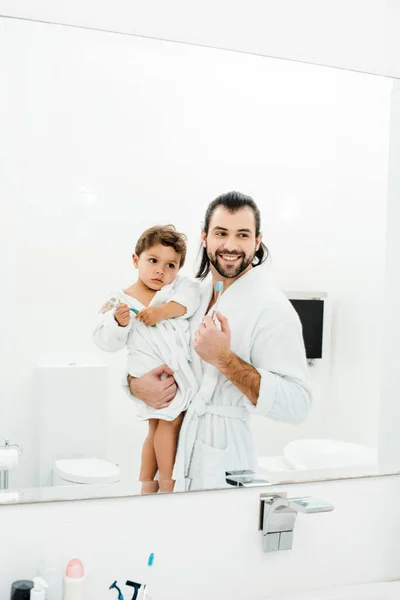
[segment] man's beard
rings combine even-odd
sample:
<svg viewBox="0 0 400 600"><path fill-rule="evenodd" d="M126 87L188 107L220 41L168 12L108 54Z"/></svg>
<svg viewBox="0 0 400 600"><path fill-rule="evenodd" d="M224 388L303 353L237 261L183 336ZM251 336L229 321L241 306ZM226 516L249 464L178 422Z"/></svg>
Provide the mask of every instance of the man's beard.
<svg viewBox="0 0 400 600"><path fill-rule="evenodd" d="M255 256L256 250L251 257L247 257L241 253L219 252L214 256L206 250L208 258L210 262L219 274L223 277L228 279L237 277L247 269L252 262ZM218 255L223 254L234 256L241 256L242 258L230 268L227 268L223 265L218 262Z"/></svg>

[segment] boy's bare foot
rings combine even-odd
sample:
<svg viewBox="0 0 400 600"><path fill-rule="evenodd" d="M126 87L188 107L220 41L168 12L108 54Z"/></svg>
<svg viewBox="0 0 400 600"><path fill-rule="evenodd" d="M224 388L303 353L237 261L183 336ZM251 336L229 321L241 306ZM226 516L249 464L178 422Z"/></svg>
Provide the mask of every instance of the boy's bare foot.
<svg viewBox="0 0 400 600"><path fill-rule="evenodd" d="M168 492L173 492L175 483L175 481L171 479L169 480L164 479L159 481L159 491L163 493Z"/></svg>
<svg viewBox="0 0 400 600"><path fill-rule="evenodd" d="M141 494L148 494L157 493L159 490L159 483L160 482L152 480L154 481L143 481L142 483Z"/></svg>

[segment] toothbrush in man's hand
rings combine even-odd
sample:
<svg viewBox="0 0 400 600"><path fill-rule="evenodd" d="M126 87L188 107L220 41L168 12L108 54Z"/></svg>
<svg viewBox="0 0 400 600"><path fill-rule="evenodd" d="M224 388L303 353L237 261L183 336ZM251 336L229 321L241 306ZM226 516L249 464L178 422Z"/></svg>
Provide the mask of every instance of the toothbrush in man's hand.
<svg viewBox="0 0 400 600"><path fill-rule="evenodd" d="M214 305L213 310L213 317L215 320L215 315L217 311L220 299L223 289L223 282L221 281L219 281L216 283L216 287L217 299Z"/></svg>

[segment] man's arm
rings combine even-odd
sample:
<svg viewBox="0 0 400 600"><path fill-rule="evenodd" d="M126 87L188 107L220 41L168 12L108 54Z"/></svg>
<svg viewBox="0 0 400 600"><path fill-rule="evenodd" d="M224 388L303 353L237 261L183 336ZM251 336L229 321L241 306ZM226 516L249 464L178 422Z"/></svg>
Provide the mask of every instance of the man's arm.
<svg viewBox="0 0 400 600"><path fill-rule="evenodd" d="M221 331L217 328L212 316L206 315L195 334L194 343L194 348L201 358L214 366L242 392L256 406L259 395L261 376L255 368L241 359L230 350L230 339L231 335L228 321L221 313L217 312L216 315L221 325Z"/></svg>
<svg viewBox="0 0 400 600"><path fill-rule="evenodd" d="M301 423L308 415L311 409L312 403L304 345L300 321L296 315L289 315L285 318L280 318L271 324L269 315L265 313L259 320L254 338L248 342L251 346L250 359L252 364L248 364L230 351L230 335L229 324L226 318L217 312L217 317L221 324L221 331L218 331L210 316L206 316L195 335L194 348L201 358L218 368L249 400L254 407L255 413L279 421L295 424Z"/></svg>
<svg viewBox="0 0 400 600"><path fill-rule="evenodd" d="M217 367L223 375L235 385L250 401L255 407L257 413L275 420L299 425L308 415L312 404L311 395L305 381L295 380L261 368L257 369L244 361L231 352L223 357Z"/></svg>
<svg viewBox="0 0 400 600"><path fill-rule="evenodd" d="M301 323L297 315L294 311L275 319L275 323L271 324L269 316L266 312L260 317L252 344L250 355L251 363L260 375L260 388L255 413L279 421L297 425L303 422L310 412L312 405L312 397Z"/></svg>
<svg viewBox="0 0 400 600"><path fill-rule="evenodd" d="M255 405L257 405L260 391L261 377L259 373L256 369L233 353L229 351L222 355L217 365L218 370L229 380Z"/></svg>

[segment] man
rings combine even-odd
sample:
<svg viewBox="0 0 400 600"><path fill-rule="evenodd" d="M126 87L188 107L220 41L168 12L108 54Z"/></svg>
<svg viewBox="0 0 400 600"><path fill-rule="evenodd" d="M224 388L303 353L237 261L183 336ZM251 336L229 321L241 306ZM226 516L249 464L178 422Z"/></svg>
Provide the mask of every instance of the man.
<svg viewBox="0 0 400 600"><path fill-rule="evenodd" d="M297 424L305 419L311 408L311 400L306 359L300 321L289 301L273 284L263 264L269 253L262 242L259 210L253 199L237 192L230 192L215 199L207 208L202 238L202 258L197 277L204 280L211 273L210 281L203 281L200 308L191 319L193 351L192 366L199 385L199 390L186 413L181 431L174 473L176 481L175 490L186 490L226 487L226 471L245 469L256 470L256 459L249 421L250 413L266 416L275 420ZM130 380L131 393L157 409L169 404L176 392L173 372L166 366L162 366L141 378ZM213 314L212 308L216 300L216 284L219 280L223 282L223 291L218 307L221 311ZM165 373L170 377L161 380L161 373Z"/></svg>

